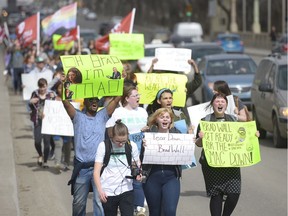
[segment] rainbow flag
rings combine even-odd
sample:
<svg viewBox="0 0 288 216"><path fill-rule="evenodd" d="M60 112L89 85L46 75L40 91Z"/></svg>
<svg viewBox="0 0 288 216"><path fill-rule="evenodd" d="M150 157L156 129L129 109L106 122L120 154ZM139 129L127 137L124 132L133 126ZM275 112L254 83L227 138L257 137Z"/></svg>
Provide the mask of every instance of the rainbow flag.
<svg viewBox="0 0 288 216"><path fill-rule="evenodd" d="M50 36L58 29L62 27L68 29L76 27L77 7L77 3L73 3L73 4L68 5L61 8L52 15L49 16L43 19L41 23L44 34Z"/></svg>

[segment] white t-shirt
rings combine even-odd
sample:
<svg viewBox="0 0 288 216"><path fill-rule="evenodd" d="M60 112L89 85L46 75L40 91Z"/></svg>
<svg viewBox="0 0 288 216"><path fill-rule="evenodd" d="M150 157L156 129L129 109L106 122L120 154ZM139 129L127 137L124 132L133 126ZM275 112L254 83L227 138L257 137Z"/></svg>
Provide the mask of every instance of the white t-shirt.
<svg viewBox="0 0 288 216"><path fill-rule="evenodd" d="M147 124L147 120L148 116L147 112L144 108L140 107L137 108L132 110L127 109L123 107L120 107L116 108L111 117L107 122L106 124L106 128L113 127L118 119L121 119L123 123L127 126L129 133L130 134L139 133L143 127L145 127Z"/></svg>
<svg viewBox="0 0 288 216"><path fill-rule="evenodd" d="M110 159L108 164L105 168L100 178L102 188L105 192L107 196L115 196L134 189L132 185L133 179L125 178L125 176L131 176L131 170L128 164L127 159L125 152L125 144L120 148L112 143L113 152L118 153L120 152L124 154L117 154L115 155L111 154ZM95 159L95 162L103 163L104 158L105 154L105 143L101 142L98 147ZM135 160L139 165L139 155L137 147L135 143L131 141L132 153L132 164Z"/></svg>

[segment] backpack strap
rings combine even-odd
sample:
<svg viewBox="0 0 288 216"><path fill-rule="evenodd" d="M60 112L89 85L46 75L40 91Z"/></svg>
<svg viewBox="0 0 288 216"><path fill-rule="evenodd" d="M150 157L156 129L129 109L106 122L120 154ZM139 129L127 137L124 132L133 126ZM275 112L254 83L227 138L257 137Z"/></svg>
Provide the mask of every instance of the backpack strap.
<svg viewBox="0 0 288 216"><path fill-rule="evenodd" d="M207 114L209 115L206 115L204 120L206 121L210 121L211 119L212 114Z"/></svg>
<svg viewBox="0 0 288 216"><path fill-rule="evenodd" d="M101 175L106 167L107 167L108 163L109 163L112 149L112 144L109 138L107 140L106 138L104 142L105 144L105 153L103 161L103 165L100 172L100 177ZM125 151L126 157L129 167L131 167L132 161L132 148L129 138L128 140L125 144Z"/></svg>
<svg viewBox="0 0 288 216"><path fill-rule="evenodd" d="M105 146L105 153L103 161L103 165L100 172L100 177L103 172L105 168L108 164L110 160L110 157L112 148L112 144L110 140L111 139L106 139L104 140Z"/></svg>

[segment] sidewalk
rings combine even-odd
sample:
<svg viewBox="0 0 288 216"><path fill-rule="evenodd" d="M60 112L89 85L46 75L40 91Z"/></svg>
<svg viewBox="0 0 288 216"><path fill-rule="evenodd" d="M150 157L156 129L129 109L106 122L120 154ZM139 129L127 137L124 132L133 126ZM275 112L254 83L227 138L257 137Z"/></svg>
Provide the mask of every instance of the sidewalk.
<svg viewBox="0 0 288 216"><path fill-rule="evenodd" d="M0 120L1 118L0 127L0 135L1 139L0 146L0 156L1 160L0 167L0 202L1 216L19 216L19 210L17 186L15 170L15 165L13 145L12 139L10 106L9 99L9 95L7 87L5 83L5 78L3 74L4 68L4 63L3 48L4 47L0 46L0 99Z"/></svg>

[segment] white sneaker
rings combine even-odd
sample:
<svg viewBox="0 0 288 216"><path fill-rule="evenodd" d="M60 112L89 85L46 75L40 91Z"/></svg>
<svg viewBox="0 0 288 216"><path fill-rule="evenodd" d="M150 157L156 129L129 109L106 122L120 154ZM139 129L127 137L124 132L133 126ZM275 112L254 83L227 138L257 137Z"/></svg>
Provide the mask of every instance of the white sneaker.
<svg viewBox="0 0 288 216"><path fill-rule="evenodd" d="M146 216L145 211L147 210L143 207L139 206L137 206L135 214L135 216Z"/></svg>

